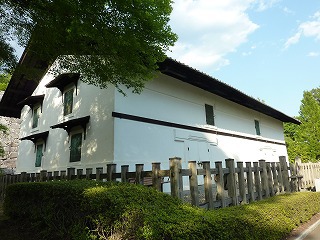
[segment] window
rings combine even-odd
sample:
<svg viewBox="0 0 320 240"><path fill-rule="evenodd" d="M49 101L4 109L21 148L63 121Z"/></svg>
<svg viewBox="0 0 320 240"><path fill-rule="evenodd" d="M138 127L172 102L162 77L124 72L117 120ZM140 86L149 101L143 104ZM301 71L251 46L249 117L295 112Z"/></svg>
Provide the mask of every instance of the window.
<svg viewBox="0 0 320 240"><path fill-rule="evenodd" d="M32 124L32 128L34 128L38 127L38 125L40 114L40 106L37 106L33 108L33 117Z"/></svg>
<svg viewBox="0 0 320 240"><path fill-rule="evenodd" d="M78 134L74 134L71 136L70 151L70 162L77 162L81 160L81 153L82 137L82 133L76 133Z"/></svg>
<svg viewBox="0 0 320 240"><path fill-rule="evenodd" d="M214 125L213 126L215 125L214 117L214 113L213 106L206 104L205 105L206 119L206 123L210 125Z"/></svg>
<svg viewBox="0 0 320 240"><path fill-rule="evenodd" d="M65 116L72 113L73 103L73 96L74 88L73 88L69 90L67 90L64 94L64 116Z"/></svg>
<svg viewBox="0 0 320 240"><path fill-rule="evenodd" d="M35 167L40 167L41 165L43 153L43 144L40 144L36 145L36 154Z"/></svg>
<svg viewBox="0 0 320 240"><path fill-rule="evenodd" d="M255 125L256 135L261 135L260 126L260 124L258 120L254 120Z"/></svg>

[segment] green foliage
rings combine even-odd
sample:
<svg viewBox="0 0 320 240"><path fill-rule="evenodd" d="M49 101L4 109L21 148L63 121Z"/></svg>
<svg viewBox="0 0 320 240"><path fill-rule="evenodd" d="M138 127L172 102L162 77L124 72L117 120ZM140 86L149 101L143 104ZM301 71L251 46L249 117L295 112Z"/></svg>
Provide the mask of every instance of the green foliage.
<svg viewBox="0 0 320 240"><path fill-rule="evenodd" d="M11 76L11 75L7 73L8 74L0 74L0 91L5 91L9 83Z"/></svg>
<svg viewBox="0 0 320 240"><path fill-rule="evenodd" d="M14 69L17 63L17 59L15 55L14 54L15 51L14 50L4 39L1 35L1 26L0 28L0 73L7 73L12 71L12 69ZM1 15L1 6L0 8L0 17ZM1 25L1 21L0 24ZM1 88L1 84L0 86Z"/></svg>
<svg viewBox="0 0 320 240"><path fill-rule="evenodd" d="M145 82L153 77L157 67L157 63L165 59L165 52L173 45L177 38L168 24L171 11L171 0L138 0L134 1L100 0L93 1L81 0L30 0L22 1L0 0L0 17L2 12L0 23L2 27L2 35L16 37L22 46L28 46L29 52L35 53L42 60L51 63L59 56L59 66L52 72L57 73L62 69L67 69L72 72L82 72L86 82L104 88L111 84L119 88L120 84L133 89L134 92L140 92Z"/></svg>
<svg viewBox="0 0 320 240"><path fill-rule="evenodd" d="M1 124L0 125L0 132L4 134L8 134L8 130L9 130L5 125ZM4 156L4 152L5 154L3 147L1 143L0 144L0 155L1 157Z"/></svg>
<svg viewBox="0 0 320 240"><path fill-rule="evenodd" d="M320 120L319 122L320 114L320 88L317 88L310 91L305 91L301 103L299 114L297 118L301 123L300 125L286 124L284 126L286 143L287 143L288 154L291 162L295 162L294 161L296 157L300 157L303 162L316 162L320 160Z"/></svg>
<svg viewBox="0 0 320 240"><path fill-rule="evenodd" d="M247 205L208 211L185 204L179 200L166 194L160 193L153 189L138 185L119 183L106 183L82 180L83 181L67 181L40 183L23 183L10 185L7 190L4 205L5 212L10 218L32 223L32 227L38 234L38 239L182 239L282 239L294 228L300 224L307 221L311 216L320 211L319 197L320 193L309 192L281 195Z"/></svg>

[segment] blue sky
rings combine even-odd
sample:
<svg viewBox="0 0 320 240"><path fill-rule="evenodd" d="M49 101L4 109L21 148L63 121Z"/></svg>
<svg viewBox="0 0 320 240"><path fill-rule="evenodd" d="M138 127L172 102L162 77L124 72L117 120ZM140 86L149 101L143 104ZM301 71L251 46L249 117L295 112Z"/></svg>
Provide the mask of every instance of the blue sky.
<svg viewBox="0 0 320 240"><path fill-rule="evenodd" d="M177 60L206 73L236 88L250 96L264 100L266 104L290 116L297 116L304 91L319 87L320 77L320 1L314 0L214 0L175 0L173 7L170 24L174 32L178 33L179 39L168 55Z"/></svg>
<svg viewBox="0 0 320 240"><path fill-rule="evenodd" d="M252 97L261 99L268 105L290 116L297 116L304 91L319 87L320 77L320 1L316 0L182 0L174 0L170 24L174 32L178 34L179 40L167 55L183 63L184 63L226 83ZM23 50L17 47L17 52L20 56Z"/></svg>

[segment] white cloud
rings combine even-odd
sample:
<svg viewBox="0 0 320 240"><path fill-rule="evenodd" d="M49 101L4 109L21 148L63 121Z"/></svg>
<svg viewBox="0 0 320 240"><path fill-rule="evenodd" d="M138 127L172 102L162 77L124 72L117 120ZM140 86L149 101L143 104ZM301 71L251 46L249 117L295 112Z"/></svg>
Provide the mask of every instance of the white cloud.
<svg viewBox="0 0 320 240"><path fill-rule="evenodd" d="M250 51L248 52L242 52L242 56L246 57L247 56L251 55L253 53Z"/></svg>
<svg viewBox="0 0 320 240"><path fill-rule="evenodd" d="M217 69L229 64L229 60L225 58L228 53L233 52L243 43L247 41L248 35L254 32L259 26L251 21L245 11L251 7L255 0L225 0L221 1L205 0L175 0L170 24L174 32L178 34L179 40L168 55L176 59L200 70Z"/></svg>
<svg viewBox="0 0 320 240"><path fill-rule="evenodd" d="M308 37L313 37L317 40L320 40L320 11L318 11L312 16L311 17L312 21L307 21L300 23L300 24L295 34L287 40L284 47L285 47L285 49L289 47L290 45L298 43L301 38L301 36Z"/></svg>
<svg viewBox="0 0 320 240"><path fill-rule="evenodd" d="M294 14L296 13L287 7L284 7L283 9L284 13L289 14Z"/></svg>
<svg viewBox="0 0 320 240"><path fill-rule="evenodd" d="M319 52L309 52L307 56L312 57L318 57L319 56Z"/></svg>
<svg viewBox="0 0 320 240"><path fill-rule="evenodd" d="M274 4L275 4L281 0L258 0L257 3L258 4L257 11L264 11L274 6Z"/></svg>
<svg viewBox="0 0 320 240"><path fill-rule="evenodd" d="M286 49L293 44L295 44L299 42L301 36L301 32L300 31L298 32L293 36L288 39L285 44L284 48Z"/></svg>

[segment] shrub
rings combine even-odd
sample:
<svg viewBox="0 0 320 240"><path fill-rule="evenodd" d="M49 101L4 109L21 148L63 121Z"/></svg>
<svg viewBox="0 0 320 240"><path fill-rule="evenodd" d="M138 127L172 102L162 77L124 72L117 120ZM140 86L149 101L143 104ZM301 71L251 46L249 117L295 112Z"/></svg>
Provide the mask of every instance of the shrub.
<svg viewBox="0 0 320 240"><path fill-rule="evenodd" d="M232 207L209 211L194 207L166 194L160 193L153 189L142 186L122 183L105 183L92 181L80 180L42 183L22 183L10 185L7 190L4 206L5 212L9 217L29 221L39 234L39 238L54 239L281 239L285 236L295 227L301 223L306 221L314 214L320 211L319 197L320 193L300 193L281 195L247 205Z"/></svg>

